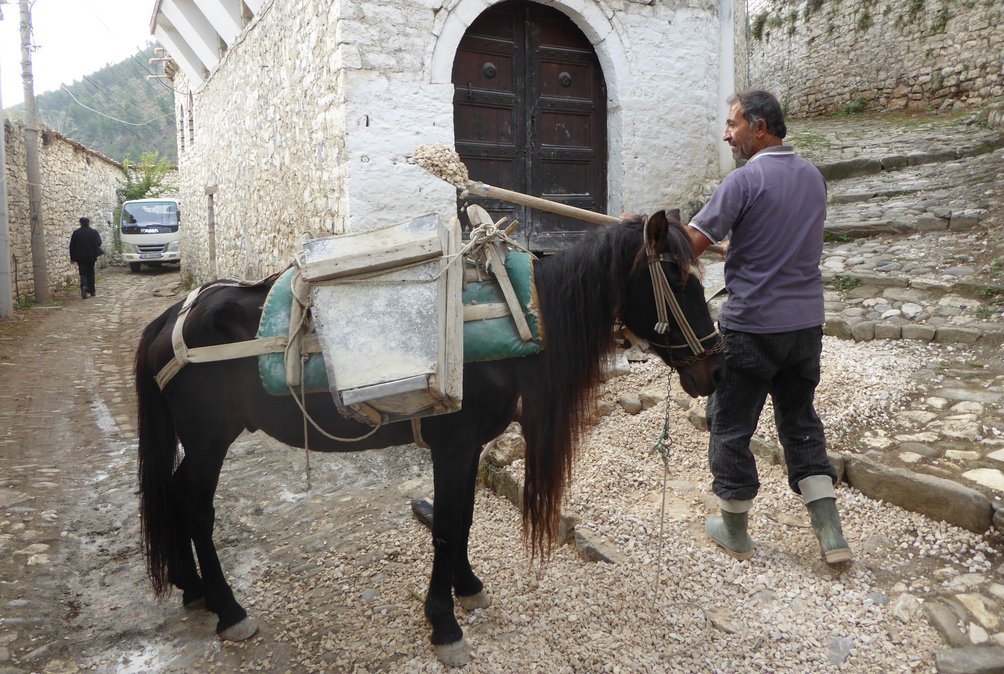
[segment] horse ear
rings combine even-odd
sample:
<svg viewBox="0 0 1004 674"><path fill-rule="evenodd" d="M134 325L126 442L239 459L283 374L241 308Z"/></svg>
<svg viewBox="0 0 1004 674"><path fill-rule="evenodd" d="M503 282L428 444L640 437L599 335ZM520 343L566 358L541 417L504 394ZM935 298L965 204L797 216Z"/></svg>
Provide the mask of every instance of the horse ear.
<svg viewBox="0 0 1004 674"><path fill-rule="evenodd" d="M666 232L668 225L665 210L660 210L649 217L645 230L646 234L646 246L652 250L661 250L666 237Z"/></svg>
<svg viewBox="0 0 1004 674"><path fill-rule="evenodd" d="M679 209L674 208L668 212L667 217L668 221L672 223L677 225L681 224L681 213Z"/></svg>

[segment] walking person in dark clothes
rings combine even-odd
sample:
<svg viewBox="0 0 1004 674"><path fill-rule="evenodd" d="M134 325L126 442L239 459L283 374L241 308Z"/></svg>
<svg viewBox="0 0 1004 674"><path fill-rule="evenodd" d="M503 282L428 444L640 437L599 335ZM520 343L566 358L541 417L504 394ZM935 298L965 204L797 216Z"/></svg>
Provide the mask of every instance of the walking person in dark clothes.
<svg viewBox="0 0 1004 674"><path fill-rule="evenodd" d="M708 402L709 452L713 489L722 514L709 519L705 528L710 537L729 554L742 561L753 554L753 543L747 532L748 512L760 486L750 443L768 394L773 402L775 422L788 470L789 487L802 497L826 563L849 562L852 552L844 539L835 502L835 471L827 456L823 425L813 407L814 392L819 382L824 316L824 289L820 270L827 189L821 172L782 142L787 130L778 100L766 91L751 90L732 96L723 139L731 145L734 157L748 162L728 175L689 224L688 233L698 256L711 244L730 237L725 264L725 280L729 295L717 319L725 341L726 375Z"/></svg>
<svg viewBox="0 0 1004 674"><path fill-rule="evenodd" d="M71 262L76 264L79 270L80 280L81 297L86 299L88 295L92 297L96 295L95 282L95 264L98 257L104 253L101 247L102 243L100 235L97 231L91 228L89 218L81 217L79 221L80 225L71 235L69 246L69 251Z"/></svg>

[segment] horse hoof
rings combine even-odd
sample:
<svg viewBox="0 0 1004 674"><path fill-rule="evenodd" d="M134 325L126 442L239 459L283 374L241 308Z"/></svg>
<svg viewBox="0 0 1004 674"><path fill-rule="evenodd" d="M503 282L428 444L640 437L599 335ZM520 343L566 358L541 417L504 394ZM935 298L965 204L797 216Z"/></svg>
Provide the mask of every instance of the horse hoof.
<svg viewBox="0 0 1004 674"><path fill-rule="evenodd" d="M258 623L250 616L218 633L221 639L227 641L243 641L253 636L258 630Z"/></svg>
<svg viewBox="0 0 1004 674"><path fill-rule="evenodd" d="M188 610L196 610L205 609L206 607L205 597L203 596L183 603L184 608Z"/></svg>
<svg viewBox="0 0 1004 674"><path fill-rule="evenodd" d="M438 658L444 665L452 667L461 667L470 663L472 659L470 653L470 646L463 638L450 644L434 645L434 650Z"/></svg>
<svg viewBox="0 0 1004 674"><path fill-rule="evenodd" d="M491 599L487 592L483 590L476 594L467 596L462 596L458 595L456 598L458 604L465 610L470 611L481 608L488 608L491 604Z"/></svg>

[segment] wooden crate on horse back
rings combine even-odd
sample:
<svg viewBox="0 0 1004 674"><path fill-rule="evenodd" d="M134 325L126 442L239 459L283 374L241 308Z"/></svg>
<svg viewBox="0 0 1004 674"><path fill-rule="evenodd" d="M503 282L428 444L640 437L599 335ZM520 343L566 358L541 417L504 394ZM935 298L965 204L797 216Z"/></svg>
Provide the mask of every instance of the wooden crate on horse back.
<svg viewBox="0 0 1004 674"><path fill-rule="evenodd" d="M311 284L315 327L324 355L331 393L341 405L359 410L362 405L379 412L384 422L458 411L462 400L463 332L461 289L462 265L450 264L460 247L460 227L456 220L444 224L436 214L427 214L404 224L361 233L321 238L304 243L303 275Z"/></svg>

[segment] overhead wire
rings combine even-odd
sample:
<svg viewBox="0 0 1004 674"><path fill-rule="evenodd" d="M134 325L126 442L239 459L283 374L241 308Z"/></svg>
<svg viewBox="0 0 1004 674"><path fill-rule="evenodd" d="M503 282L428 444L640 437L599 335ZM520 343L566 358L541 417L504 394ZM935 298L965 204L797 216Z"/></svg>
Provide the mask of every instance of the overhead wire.
<svg viewBox="0 0 1004 674"><path fill-rule="evenodd" d="M146 121L139 123L122 120L90 107L79 101L65 85L61 85L61 87L77 104L86 109L97 114L117 122L133 126L144 126L151 123L165 118L170 115L165 114Z"/></svg>
<svg viewBox="0 0 1004 674"><path fill-rule="evenodd" d="M129 57L134 61L148 74L147 83L152 79L156 80L159 85L172 92L182 94L187 93L175 89L162 81L163 77L152 71L148 68L148 64L144 64L138 60L134 54ZM115 34L93 10L88 5L88 8L96 20L114 37ZM155 45L157 41L152 41Z"/></svg>

